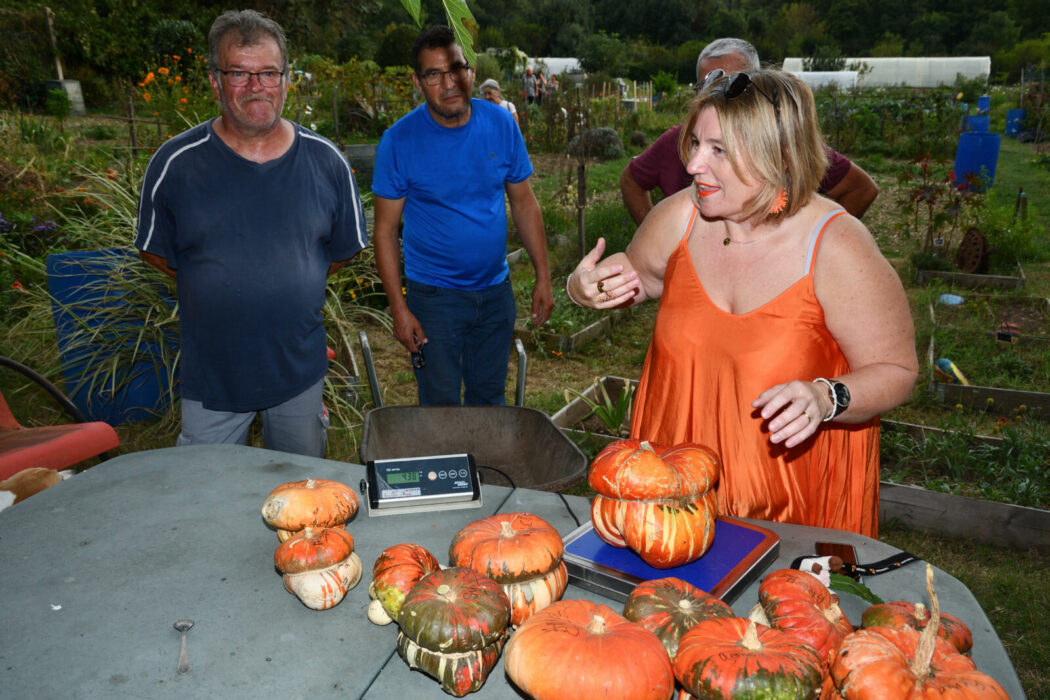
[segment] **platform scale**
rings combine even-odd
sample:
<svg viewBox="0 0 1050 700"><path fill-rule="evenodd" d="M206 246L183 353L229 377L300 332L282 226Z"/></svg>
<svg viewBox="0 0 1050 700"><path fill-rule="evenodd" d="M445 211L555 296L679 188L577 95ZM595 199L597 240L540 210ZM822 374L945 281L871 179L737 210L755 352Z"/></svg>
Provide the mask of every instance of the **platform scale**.
<svg viewBox="0 0 1050 700"><path fill-rule="evenodd" d="M719 517L715 524L715 535L711 547L701 558L689 564L669 569L658 569L648 565L630 549L614 547L602 541L594 531L592 522L582 525L564 538L565 550L564 557L570 580L581 587L616 600L625 601L634 587L643 581L671 577L682 579L729 604L776 559L779 549L779 537L770 530L730 517Z"/></svg>

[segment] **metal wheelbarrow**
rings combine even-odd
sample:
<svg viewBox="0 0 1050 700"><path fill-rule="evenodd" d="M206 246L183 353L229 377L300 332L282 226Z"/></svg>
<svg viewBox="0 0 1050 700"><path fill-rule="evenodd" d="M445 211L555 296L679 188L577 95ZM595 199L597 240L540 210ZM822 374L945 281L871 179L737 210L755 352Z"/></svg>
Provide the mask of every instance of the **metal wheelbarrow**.
<svg viewBox="0 0 1050 700"><path fill-rule="evenodd" d="M553 424L545 412L522 406L524 397L525 353L520 340L515 342L519 359L516 396L517 406L424 406L414 405L382 406L381 395L366 334L362 330L360 336L370 387L376 407L365 414L359 454L361 461L451 454L467 452L473 455L484 483L556 491L586 478L588 459L577 446Z"/></svg>

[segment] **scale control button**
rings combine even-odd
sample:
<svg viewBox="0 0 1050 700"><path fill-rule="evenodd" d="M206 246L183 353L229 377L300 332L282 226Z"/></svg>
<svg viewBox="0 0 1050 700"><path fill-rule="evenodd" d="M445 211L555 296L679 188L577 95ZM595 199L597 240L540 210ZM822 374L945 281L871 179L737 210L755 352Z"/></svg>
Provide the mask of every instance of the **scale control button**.
<svg viewBox="0 0 1050 700"><path fill-rule="evenodd" d="M467 469L464 468L459 470L459 476L462 478L466 478L468 475Z"/></svg>
<svg viewBox="0 0 1050 700"><path fill-rule="evenodd" d="M438 478L439 474L433 471L428 472L428 477L430 481L434 481ZM440 475L443 480L445 477L445 473L442 471Z"/></svg>

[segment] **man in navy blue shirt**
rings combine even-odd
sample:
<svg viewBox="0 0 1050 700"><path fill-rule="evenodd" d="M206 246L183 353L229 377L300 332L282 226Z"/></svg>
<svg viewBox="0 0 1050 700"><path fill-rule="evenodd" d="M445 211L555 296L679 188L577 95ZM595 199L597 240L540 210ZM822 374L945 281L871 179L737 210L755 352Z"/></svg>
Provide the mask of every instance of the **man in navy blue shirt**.
<svg viewBox="0 0 1050 700"><path fill-rule="evenodd" d="M516 310L506 261L507 199L516 228L536 273L531 309L533 325L540 326L549 318L553 303L542 216L529 180L533 171L520 130L507 110L486 100L471 99L474 75L449 27L437 26L424 31L415 43L413 80L426 102L386 130L378 146L372 189L375 199L375 250L377 267L391 308L395 337L413 354L425 348L424 360L414 362L420 404L442 405L461 404L474 405L504 404L508 360ZM399 231L401 216L406 294L402 294Z"/></svg>
<svg viewBox="0 0 1050 700"><path fill-rule="evenodd" d="M289 76L285 34L278 24L251 10L226 12L215 21L209 34L209 78L222 115L170 139L156 151L143 178L136 243L143 259L177 280L181 337L180 389L182 398L182 429L177 444L245 443L252 420L258 412L263 421L263 442L268 448L320 457L324 455L327 415L321 397L327 364L325 331L322 322L327 277L367 245L367 228L358 190L347 160L330 141L281 117Z"/></svg>

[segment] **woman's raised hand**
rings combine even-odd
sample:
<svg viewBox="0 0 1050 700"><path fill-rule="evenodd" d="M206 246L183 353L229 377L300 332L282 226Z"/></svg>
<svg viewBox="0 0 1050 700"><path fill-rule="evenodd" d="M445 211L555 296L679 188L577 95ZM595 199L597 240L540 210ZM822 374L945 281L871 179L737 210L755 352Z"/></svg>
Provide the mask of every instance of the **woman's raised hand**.
<svg viewBox="0 0 1050 700"><path fill-rule="evenodd" d="M601 261L605 248L605 238L599 238L594 248L587 253L567 280L566 287L570 299L579 305L598 309L615 308L630 302L637 293L639 282L636 272L630 267L629 260L621 252Z"/></svg>

